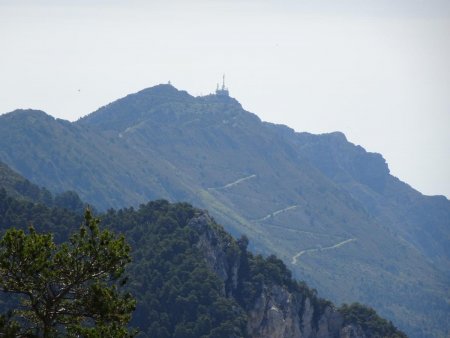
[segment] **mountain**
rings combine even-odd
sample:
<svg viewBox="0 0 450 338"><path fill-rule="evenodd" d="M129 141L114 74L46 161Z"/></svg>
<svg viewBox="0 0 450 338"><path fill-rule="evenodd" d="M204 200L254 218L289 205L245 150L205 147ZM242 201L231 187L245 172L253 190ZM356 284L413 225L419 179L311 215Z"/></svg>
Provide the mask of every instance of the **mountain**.
<svg viewBox="0 0 450 338"><path fill-rule="evenodd" d="M160 338L179 337L185 338L250 337L260 338L305 337L337 337L348 338L383 337L401 338L406 336L391 324L377 315L374 310L358 304L346 305L338 309L330 302L318 297L315 291L292 279L290 272L282 262L273 255L265 259L247 252L248 238L235 240L210 218L207 212L196 209L185 203L173 204L160 200L141 205L137 210L132 208L117 210L112 209L100 216L104 226L125 234L132 247L133 260L127 272L127 288L137 300L137 308L134 313L131 325L139 331L139 337L156 337ZM74 231L81 220L81 215L74 210L58 207L50 208L42 204L14 198L6 194L4 187L0 184L0 209L6 218L0 216L0 234L11 226L22 228L32 222L37 232L50 231L58 241L66 240L69 233ZM17 299L5 293L0 300L0 336L2 333L2 314L17 307Z"/></svg>
<svg viewBox="0 0 450 338"><path fill-rule="evenodd" d="M344 189L355 199L363 205L367 212L381 224L385 225L418 249L439 266L443 272L449 272L450 242L449 222L450 218L449 201L443 196L424 196L397 178L390 175L388 167L381 155L372 153L367 154L362 147L351 145L342 134L338 137L310 135L304 133L298 135L298 141L295 143L301 154L330 179Z"/></svg>
<svg viewBox="0 0 450 338"><path fill-rule="evenodd" d="M73 191L67 191L54 195L53 196L47 188L39 187L14 171L4 163L0 162L0 188L4 190L4 194L20 200L34 203L38 203L50 207L57 207L69 209L81 213L88 204L83 203L77 193Z"/></svg>
<svg viewBox="0 0 450 338"><path fill-rule="evenodd" d="M246 234L251 240L253 250L267 255L274 254L283 259L297 278L305 280L322 294L338 303L357 301L371 305L413 337L445 336L449 334L449 248L450 202L442 196L424 196L390 174L388 167L381 155L367 152L362 148L347 141L342 132L319 135L298 133L287 127L263 122L255 115L245 111L236 99L226 96L213 95L194 97L169 85L159 85L128 96L103 107L74 123L55 119L39 111L17 111L0 116L0 159L27 178L56 192L74 190L85 200L101 209L139 204L151 199L162 198L172 201L186 201L210 211L211 215L235 235Z"/></svg>

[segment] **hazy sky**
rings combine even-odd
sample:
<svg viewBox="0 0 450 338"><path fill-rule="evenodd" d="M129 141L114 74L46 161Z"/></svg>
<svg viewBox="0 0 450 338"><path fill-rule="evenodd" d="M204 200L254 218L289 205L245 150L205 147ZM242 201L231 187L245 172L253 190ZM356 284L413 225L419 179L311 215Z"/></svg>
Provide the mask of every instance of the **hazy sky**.
<svg viewBox="0 0 450 338"><path fill-rule="evenodd" d="M385 157L393 174L425 194L450 194L450 0L321 0L173 1L55 0L40 1L0 0L0 114L19 108L41 109L54 116L73 121L122 96L169 80L179 89L186 90L194 96L211 93L225 72L231 96L239 100L246 109L257 114L263 120L285 124L299 131L321 133L339 130L345 133L350 141Z"/></svg>

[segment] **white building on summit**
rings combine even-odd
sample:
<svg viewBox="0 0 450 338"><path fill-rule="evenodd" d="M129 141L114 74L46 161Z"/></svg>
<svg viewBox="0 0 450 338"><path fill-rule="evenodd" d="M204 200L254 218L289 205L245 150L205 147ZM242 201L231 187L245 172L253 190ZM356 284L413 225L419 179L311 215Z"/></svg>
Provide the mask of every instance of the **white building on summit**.
<svg viewBox="0 0 450 338"><path fill-rule="evenodd" d="M223 75L223 82L221 88L219 88L219 84L217 84L216 95L221 96L229 96L229 93L228 88L225 87L225 75Z"/></svg>

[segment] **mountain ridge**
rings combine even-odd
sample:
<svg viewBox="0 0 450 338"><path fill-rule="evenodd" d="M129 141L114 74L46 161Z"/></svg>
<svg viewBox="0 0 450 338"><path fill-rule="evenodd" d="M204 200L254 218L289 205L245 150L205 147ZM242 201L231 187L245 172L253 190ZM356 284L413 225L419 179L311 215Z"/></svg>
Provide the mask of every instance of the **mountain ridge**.
<svg viewBox="0 0 450 338"><path fill-rule="evenodd" d="M448 276L444 277L448 263L448 201L423 198L390 175L388 166L380 154L366 152L362 147L351 144L342 133L317 135L296 132L287 127L263 122L255 115L247 112L232 98L212 95L196 98L169 85L160 85L120 99L73 123L51 122L38 131L31 123L7 126L0 115L0 134L13 141L8 143L0 141L0 159L30 179L53 190L75 190L87 201L104 208L141 203L149 199L164 198L173 201L186 200L208 210L235 235L246 233L252 240L255 249L266 254L275 253L290 265L297 277L305 279L323 294L337 302L356 300L375 306L381 313L393 318L418 336L431 336L428 330L413 325L424 318L437 324L445 323L448 332L446 296ZM44 168L51 157L62 179L55 182ZM43 138L54 137L53 141L43 146L30 140L28 133L36 133ZM420 305L437 308L431 317ZM42 164L37 166L33 154L40 154ZM385 303L390 296L397 300L391 305ZM58 130L68 128L63 139ZM411 302L412 295L419 299L420 304ZM335 294L326 294L333 287ZM413 211L410 202L415 201Z"/></svg>

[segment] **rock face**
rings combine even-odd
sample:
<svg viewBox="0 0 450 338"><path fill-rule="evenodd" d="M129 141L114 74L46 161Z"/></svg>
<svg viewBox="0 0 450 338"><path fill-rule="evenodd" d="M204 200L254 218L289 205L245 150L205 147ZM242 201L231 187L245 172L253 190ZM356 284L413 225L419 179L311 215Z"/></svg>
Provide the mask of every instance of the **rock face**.
<svg viewBox="0 0 450 338"><path fill-rule="evenodd" d="M266 287L257 300L254 307L249 314L248 331L251 336L277 337L301 337L301 319L298 315L300 308L298 302L292 301L292 295L287 292L280 286L275 285L270 287Z"/></svg>
<svg viewBox="0 0 450 338"><path fill-rule="evenodd" d="M322 338L331 337L354 338L362 338L367 337L359 325L344 325L343 316L331 305L319 306L312 304L318 300L301 294L289 291L287 287L272 283L268 283L263 286L262 291L256 299L253 305L247 312L247 332L250 337L259 338ZM229 252L234 240L220 232L220 228L216 229L210 225L214 223L208 214L205 213L189 221L189 226L195 228L201 234L196 245L200 251L210 269L223 281L224 286L223 293L232 298L238 286L240 258L238 254L230 257Z"/></svg>
<svg viewBox="0 0 450 338"><path fill-rule="evenodd" d="M232 238L218 233L219 229L215 230L210 225L214 223L210 217L206 212L198 217L191 220L189 226L197 229L201 235L198 241L197 246L200 250L207 263L207 264L224 283L223 293L231 296L233 292L237 288L239 264L239 260L237 256L231 262L226 253L227 248L231 246Z"/></svg>
<svg viewBox="0 0 450 338"><path fill-rule="evenodd" d="M343 321L341 316L328 306L325 311L320 317L318 323L314 323L314 318L317 316L309 298L300 298L296 295L290 293L284 288L277 285L273 285L265 288L255 304L254 308L249 312L248 332L253 337L274 337L278 338L299 337L337 337Z"/></svg>
<svg viewBox="0 0 450 338"><path fill-rule="evenodd" d="M251 337L270 338L292 338L315 337L319 338L332 337L367 337L360 327L355 325L343 326L343 318L333 307L327 306L322 312L318 312L311 304L311 300L307 297L303 298L291 293L284 288L278 285L266 286L257 300L253 308L248 314L249 318L247 328L248 332Z"/></svg>

